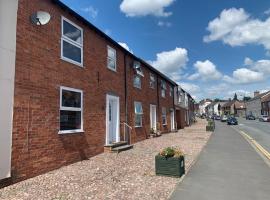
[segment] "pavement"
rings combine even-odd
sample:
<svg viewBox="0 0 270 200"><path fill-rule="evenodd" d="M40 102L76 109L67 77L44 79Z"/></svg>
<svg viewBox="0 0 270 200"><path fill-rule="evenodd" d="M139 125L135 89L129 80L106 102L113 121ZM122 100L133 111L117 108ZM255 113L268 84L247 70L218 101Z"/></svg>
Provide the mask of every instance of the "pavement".
<svg viewBox="0 0 270 200"><path fill-rule="evenodd" d="M243 136L234 129L225 123L217 122L216 125L216 129L195 165L191 169L182 182L178 184L175 190L171 196L172 200L180 199L189 200L247 200L266 200L270 198L270 168L250 144L245 140Z"/></svg>

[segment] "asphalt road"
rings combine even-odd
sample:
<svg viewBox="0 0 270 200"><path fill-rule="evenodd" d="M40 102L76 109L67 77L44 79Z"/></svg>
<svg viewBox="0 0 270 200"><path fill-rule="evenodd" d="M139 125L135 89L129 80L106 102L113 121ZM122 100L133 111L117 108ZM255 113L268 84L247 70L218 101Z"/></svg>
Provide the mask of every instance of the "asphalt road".
<svg viewBox="0 0 270 200"><path fill-rule="evenodd" d="M247 120L243 118L238 118L239 125L238 126L234 126L236 129L241 130L248 134L249 135L254 139L261 145L269 152L270 152L270 123L268 122L261 122L257 120Z"/></svg>
<svg viewBox="0 0 270 200"><path fill-rule="evenodd" d="M262 158L244 138L243 136L234 129L225 123L217 122L215 131L211 137L207 145L201 154L198 160L184 179L183 182L179 183L171 197L172 200L180 199L189 200L267 200L270 196L270 167L266 164Z"/></svg>

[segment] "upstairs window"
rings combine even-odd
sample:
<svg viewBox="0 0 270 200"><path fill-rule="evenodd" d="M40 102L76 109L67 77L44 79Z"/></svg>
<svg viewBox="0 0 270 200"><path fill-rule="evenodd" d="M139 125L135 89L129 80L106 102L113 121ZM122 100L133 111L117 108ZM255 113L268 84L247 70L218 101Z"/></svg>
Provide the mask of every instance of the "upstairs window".
<svg viewBox="0 0 270 200"><path fill-rule="evenodd" d="M140 102L134 102L135 112L135 127L142 127L142 118L143 114L142 103Z"/></svg>
<svg viewBox="0 0 270 200"><path fill-rule="evenodd" d="M67 19L63 17L62 18L62 27L61 46L61 58L66 61L82 66L83 64L83 30L79 27Z"/></svg>
<svg viewBox="0 0 270 200"><path fill-rule="evenodd" d="M115 71L116 71L116 50L108 46L107 49L107 55L108 53L107 57L108 55L107 60L107 67L112 70Z"/></svg>
<svg viewBox="0 0 270 200"><path fill-rule="evenodd" d="M154 89L155 87L156 82L156 78L155 78L154 74L151 74L150 72L150 88Z"/></svg>
<svg viewBox="0 0 270 200"><path fill-rule="evenodd" d="M166 85L165 81L161 80L161 95L164 99L166 96L166 88L167 90Z"/></svg>
<svg viewBox="0 0 270 200"><path fill-rule="evenodd" d="M166 112L166 107L162 107L162 125L167 125L167 121Z"/></svg>
<svg viewBox="0 0 270 200"><path fill-rule="evenodd" d="M73 89L74 88L61 87L60 90L60 133L66 133L83 132L82 119L83 96L83 92L81 90Z"/></svg>
<svg viewBox="0 0 270 200"><path fill-rule="evenodd" d="M133 86L137 88L141 89L141 76L137 75L134 75Z"/></svg>
<svg viewBox="0 0 270 200"><path fill-rule="evenodd" d="M136 74L143 77L144 76L143 71L141 65L141 63L137 61L134 61L133 65L134 71L135 69Z"/></svg>
<svg viewBox="0 0 270 200"><path fill-rule="evenodd" d="M173 95L173 88L174 87L170 86L170 97L174 96Z"/></svg>

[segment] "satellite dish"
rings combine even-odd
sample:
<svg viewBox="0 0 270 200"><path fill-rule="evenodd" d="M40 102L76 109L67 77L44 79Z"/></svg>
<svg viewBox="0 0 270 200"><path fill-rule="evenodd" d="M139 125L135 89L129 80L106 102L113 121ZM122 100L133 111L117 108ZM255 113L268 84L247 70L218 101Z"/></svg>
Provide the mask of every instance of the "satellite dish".
<svg viewBox="0 0 270 200"><path fill-rule="evenodd" d="M32 14L31 19L32 23L36 25L43 25L47 24L50 20L51 17L49 13L42 11L37 11L36 13Z"/></svg>

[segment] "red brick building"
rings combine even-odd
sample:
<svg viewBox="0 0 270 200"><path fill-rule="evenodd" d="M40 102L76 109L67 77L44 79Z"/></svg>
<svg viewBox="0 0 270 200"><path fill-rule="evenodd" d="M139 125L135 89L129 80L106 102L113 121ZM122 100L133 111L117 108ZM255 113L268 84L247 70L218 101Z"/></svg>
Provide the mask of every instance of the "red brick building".
<svg viewBox="0 0 270 200"><path fill-rule="evenodd" d="M6 41L3 46L7 49L8 56L2 61L10 72L6 74L7 77L0 78L1 85L6 84L3 98L4 106L0 107L0 123L2 127L1 139L5 145L0 145L1 158L0 165L0 180L11 177L11 181L18 181L85 159L103 152L106 145L125 140L131 144L147 138L151 128L160 130L164 133L175 129L174 89L177 84L142 60L129 52L90 23L62 3L56 0L12 1L5 0L0 5L3 11L1 15L9 15L13 23L0 24L0 27L11 32L4 36ZM34 24L30 18L39 10L50 14L50 20L44 25Z"/></svg>

